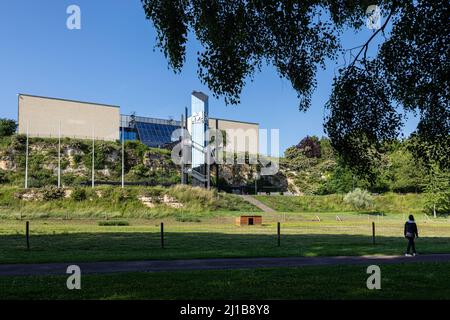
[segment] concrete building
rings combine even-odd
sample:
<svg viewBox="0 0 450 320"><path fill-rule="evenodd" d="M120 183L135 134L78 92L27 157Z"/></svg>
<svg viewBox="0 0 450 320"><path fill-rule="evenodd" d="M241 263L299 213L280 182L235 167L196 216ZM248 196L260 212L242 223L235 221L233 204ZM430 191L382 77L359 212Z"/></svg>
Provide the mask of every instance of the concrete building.
<svg viewBox="0 0 450 320"><path fill-rule="evenodd" d="M21 134L26 134L28 129L29 135L33 137L58 137L60 129L62 137L88 139L94 137L100 140L115 140L119 139L120 114L120 108L117 106L78 101L20 94L18 96L18 132Z"/></svg>
<svg viewBox="0 0 450 320"><path fill-rule="evenodd" d="M109 141L120 140L123 134L125 140L139 140L148 146L162 148L172 143L171 133L182 126L181 121L144 117L133 115L121 115L119 106L31 95L18 94L18 132L25 135L28 127L29 135L33 137L58 137L60 129L62 137L85 139L91 139L94 134L95 140L105 140ZM236 152L248 152L252 154L258 154L258 133L259 125L255 123L213 118L208 118L209 128L216 128L227 133L227 148L231 148ZM192 117L188 117L187 126L189 132L191 132Z"/></svg>

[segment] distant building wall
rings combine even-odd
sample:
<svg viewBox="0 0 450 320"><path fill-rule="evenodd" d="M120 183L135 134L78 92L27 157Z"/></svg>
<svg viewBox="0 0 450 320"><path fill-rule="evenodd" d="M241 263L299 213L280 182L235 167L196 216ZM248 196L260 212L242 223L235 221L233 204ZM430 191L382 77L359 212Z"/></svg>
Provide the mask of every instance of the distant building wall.
<svg viewBox="0 0 450 320"><path fill-rule="evenodd" d="M218 122L218 129L227 132L226 143L226 148L229 150L233 150L238 153L248 152L250 154L257 155L259 152L259 124L255 123L236 121L232 120L209 118L209 128L214 129L216 128L216 119ZM191 132L191 116L188 119L188 131Z"/></svg>
<svg viewBox="0 0 450 320"><path fill-rule="evenodd" d="M68 100L42 97L20 94L18 98L18 130L20 134L25 134L27 130L27 123L29 127L29 135L36 137L58 137L59 125L61 122L61 136L73 138L88 139L92 138L93 132L96 139L103 140L119 140L120 114L120 108L116 106L83 102Z"/></svg>
<svg viewBox="0 0 450 320"><path fill-rule="evenodd" d="M226 149L231 150L238 153L247 152L254 155L258 154L259 150L259 125L256 123L243 122L230 120L218 119L218 129L227 133L226 140ZM210 117L209 122L209 127L216 129L216 119Z"/></svg>

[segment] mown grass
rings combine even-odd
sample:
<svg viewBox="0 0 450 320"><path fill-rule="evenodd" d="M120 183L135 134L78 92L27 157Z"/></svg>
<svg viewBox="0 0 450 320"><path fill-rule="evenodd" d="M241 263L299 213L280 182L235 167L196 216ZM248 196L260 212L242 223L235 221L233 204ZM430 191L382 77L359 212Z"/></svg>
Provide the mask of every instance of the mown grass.
<svg viewBox="0 0 450 320"><path fill-rule="evenodd" d="M315 195L295 196L281 196L277 195L271 196L256 196L256 198L277 211L284 212L329 212L356 211L351 205L347 204L343 201L344 195L336 194L319 196ZM396 214L400 213L411 214L424 214L424 209L425 199L423 194L403 194L387 193L373 196L374 202L373 207L366 210L387 214Z"/></svg>
<svg viewBox="0 0 450 320"><path fill-rule="evenodd" d="M348 213L340 213L340 218L344 221L335 221L335 213L320 213L321 222L315 221L314 214L303 213L263 214L263 226L240 227L234 225L235 214L212 218L205 218L200 221L180 222L170 218L159 220L129 220L130 226L97 226L97 220L35 220L30 223L31 240L31 250L27 252L24 234L25 228L25 221L0 220L0 263L16 263L123 260L241 257L322 256L378 254L396 255L404 253L406 243L403 237L403 221L401 215L378 217ZM417 242L418 253L450 253L450 222L444 219L430 220L418 216L420 237ZM160 248L160 221L165 223L165 249ZM281 221L281 247L277 247L277 221ZM372 245L372 220L376 225L376 244Z"/></svg>
<svg viewBox="0 0 450 320"><path fill-rule="evenodd" d="M381 265L381 290L370 290L366 288L367 272L367 265L349 266L339 265L339 266L261 269L221 271L203 271L146 273L131 273L92 275L82 275L81 290L67 290L65 276L40 276L0 277L0 299L151 299L155 300L172 299L194 300L201 299L347 299L450 299L450 263L413 263L405 264Z"/></svg>

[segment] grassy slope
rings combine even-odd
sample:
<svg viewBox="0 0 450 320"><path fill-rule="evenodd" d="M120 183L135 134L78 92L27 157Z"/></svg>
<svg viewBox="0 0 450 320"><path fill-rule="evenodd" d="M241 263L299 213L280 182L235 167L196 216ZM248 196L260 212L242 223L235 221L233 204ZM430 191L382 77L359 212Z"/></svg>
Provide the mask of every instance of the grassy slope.
<svg viewBox="0 0 450 320"><path fill-rule="evenodd" d="M381 265L381 290L368 290L366 286L367 275L366 270L367 266L339 266L267 269L220 271L209 271L146 273L132 273L101 275L83 275L81 285L83 289L70 291L66 287L66 276L16 277L0 277L0 299L172 299L350 299L448 299L450 295L450 263L430 264Z"/></svg>
<svg viewBox="0 0 450 320"><path fill-rule="evenodd" d="M130 220L130 226L99 226L95 220L39 220L31 221L31 251L25 249L24 221L0 220L0 263L73 261L168 259L226 257L291 256L363 255L368 254L390 254L395 255L403 253L406 243L402 237L403 223L401 216L388 216L382 219L348 213L340 214L342 222L335 222L335 214L321 213L321 222L313 221L314 214L263 214L263 226L243 227L234 226L234 215L202 219L200 223L181 223L173 219L153 220ZM421 238L417 242L418 253L439 253L450 252L450 222L441 218L436 221L418 220ZM160 248L159 221L165 221L165 249ZM277 247L276 221L281 221L282 230L281 247ZM376 224L377 243L373 246L371 236L371 222L373 218Z"/></svg>
<svg viewBox="0 0 450 320"><path fill-rule="evenodd" d="M0 218L21 218L25 219L42 218L157 218L169 216L212 216L213 212L230 211L258 211L260 210L235 195L223 193L218 193L197 188L192 188L185 186L176 186L171 188L149 187L128 187L124 190L126 197L122 197L120 188L97 187L94 193L90 188L86 188L87 200L81 201L75 201L69 198L49 201L20 201L14 194L23 189L11 187L0 187ZM185 206L181 209L175 209L163 204L150 209L138 200L139 195L155 192L155 190L166 194L176 199ZM104 196L100 197L95 192L101 192Z"/></svg>
<svg viewBox="0 0 450 320"><path fill-rule="evenodd" d="M351 206L343 202L344 195L334 194L333 195L315 196L257 196L255 197L274 209L281 212L329 212L354 211ZM423 213L424 203L424 196L421 194L406 194L402 195L393 193L374 196L374 206L371 210L386 214L396 213L415 214Z"/></svg>

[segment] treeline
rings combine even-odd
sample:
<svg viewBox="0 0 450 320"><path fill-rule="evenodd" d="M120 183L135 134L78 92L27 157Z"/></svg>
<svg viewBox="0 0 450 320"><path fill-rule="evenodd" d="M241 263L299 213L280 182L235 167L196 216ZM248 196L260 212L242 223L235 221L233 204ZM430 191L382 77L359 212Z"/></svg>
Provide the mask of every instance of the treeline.
<svg viewBox="0 0 450 320"><path fill-rule="evenodd" d="M393 192L398 193L426 193L429 205L441 211L448 211L450 207L450 172L432 163L428 163L416 158L411 150L414 143L411 138L385 144L383 153L378 161L371 179L357 173L343 163L336 154L331 146L329 139L307 136L300 143L287 149L285 153L285 157L280 163L286 177L293 183L289 186L291 192L322 195L327 194L346 193L357 188L368 190L373 193Z"/></svg>

